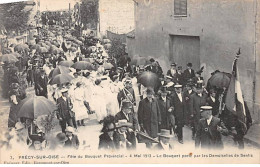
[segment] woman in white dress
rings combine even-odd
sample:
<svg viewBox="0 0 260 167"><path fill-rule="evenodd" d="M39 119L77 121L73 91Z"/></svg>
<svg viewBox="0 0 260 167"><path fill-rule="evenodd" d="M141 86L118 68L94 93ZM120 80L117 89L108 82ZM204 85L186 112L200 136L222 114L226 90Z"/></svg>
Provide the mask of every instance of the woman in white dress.
<svg viewBox="0 0 260 167"><path fill-rule="evenodd" d="M74 97L73 106L73 110L75 113L75 118L78 124L78 126L85 126L84 119L87 119L88 117L88 111L85 105L84 106L85 95L84 88L83 90L82 84L83 83L79 82L76 84L76 88L74 90Z"/></svg>
<svg viewBox="0 0 260 167"><path fill-rule="evenodd" d="M114 75L112 81L114 81L110 83L110 89L111 93L109 98L110 100L110 107L108 111L108 114L115 116L120 110L119 109L119 104L117 98L117 96L120 90L118 83L119 83L119 77L118 75Z"/></svg>
<svg viewBox="0 0 260 167"><path fill-rule="evenodd" d="M104 88L100 85L101 81L102 80L98 79L95 82L95 86L93 92L93 100L92 105L97 117L97 121L100 123L102 123L102 120L107 116L106 105L104 90Z"/></svg>

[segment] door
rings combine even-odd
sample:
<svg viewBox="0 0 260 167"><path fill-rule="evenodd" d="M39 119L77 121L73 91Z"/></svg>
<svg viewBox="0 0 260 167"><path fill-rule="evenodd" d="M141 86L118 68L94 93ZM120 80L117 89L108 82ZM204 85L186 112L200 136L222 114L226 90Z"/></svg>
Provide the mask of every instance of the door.
<svg viewBox="0 0 260 167"><path fill-rule="evenodd" d="M177 63L178 66L182 66L184 71L185 68L186 70L186 64L190 62L193 66L193 68L195 71L199 69L200 67L200 40L199 36L190 36L174 35L170 35L170 58L171 62L173 62Z"/></svg>

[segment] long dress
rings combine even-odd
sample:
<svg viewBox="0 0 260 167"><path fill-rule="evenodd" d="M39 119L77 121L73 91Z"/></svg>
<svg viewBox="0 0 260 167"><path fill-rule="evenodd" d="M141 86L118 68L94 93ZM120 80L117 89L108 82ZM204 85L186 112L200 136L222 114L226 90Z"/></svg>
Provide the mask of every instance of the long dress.
<svg viewBox="0 0 260 167"><path fill-rule="evenodd" d="M85 93L83 88L79 87L77 87L74 91L74 97L73 106L73 110L75 113L75 118L76 120L80 120L87 119L88 117L88 113L87 109L84 104L85 97Z"/></svg>
<svg viewBox="0 0 260 167"><path fill-rule="evenodd" d="M98 121L102 120L107 116L106 105L105 96L103 87L99 86L95 86L93 92L93 98L92 103L91 103L96 114L97 118Z"/></svg>
<svg viewBox="0 0 260 167"><path fill-rule="evenodd" d="M132 80L132 87L134 90L135 94L136 104L137 106L136 107L138 108L139 103L141 99L140 98L141 95L140 95L138 86L137 79L135 76Z"/></svg>
<svg viewBox="0 0 260 167"><path fill-rule="evenodd" d="M110 108L109 108L110 110L108 111L110 115L116 116L114 115L116 114L120 111L119 108L119 104L117 98L117 94L119 93L120 89L117 83L113 82L110 85L110 90L111 92L109 100L110 98Z"/></svg>

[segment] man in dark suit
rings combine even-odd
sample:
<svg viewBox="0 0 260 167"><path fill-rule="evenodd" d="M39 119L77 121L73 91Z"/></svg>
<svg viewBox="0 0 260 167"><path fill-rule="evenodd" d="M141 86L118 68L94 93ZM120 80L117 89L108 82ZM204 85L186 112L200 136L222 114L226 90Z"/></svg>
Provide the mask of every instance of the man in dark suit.
<svg viewBox="0 0 260 167"><path fill-rule="evenodd" d="M46 75L44 70L42 69L41 68L40 74L37 78L36 87L38 94L38 96L43 96L47 98L48 98L48 89L47 91L48 80L47 75Z"/></svg>
<svg viewBox="0 0 260 167"><path fill-rule="evenodd" d="M195 73L193 69L192 68L192 63L188 63L187 65L187 69L183 71L185 72L183 73L184 77L185 83L190 79L191 79L195 77Z"/></svg>
<svg viewBox="0 0 260 167"><path fill-rule="evenodd" d="M158 101L161 113L161 118L162 122L160 126L161 129L166 129L171 131L169 132L172 132L172 128L176 127L175 126L175 119L173 113L173 105L171 100L167 95L168 91L167 93L166 87L162 87L162 88L163 89L159 90L160 98L159 96Z"/></svg>
<svg viewBox="0 0 260 167"><path fill-rule="evenodd" d="M159 138L159 143L155 146L155 150L162 150L169 151L173 149L172 145L170 144L169 143L171 137L170 132L170 131L165 129L161 129L161 132L158 134Z"/></svg>
<svg viewBox="0 0 260 167"><path fill-rule="evenodd" d="M147 92L147 97L144 99L140 101L138 109L138 120L141 130L147 133L150 137L155 138L157 137L159 131L159 127L161 123L161 117L159 105L157 99L154 98L154 93L153 89L149 88L147 88L146 94ZM151 143L146 143L146 145L149 149L151 147Z"/></svg>
<svg viewBox="0 0 260 167"><path fill-rule="evenodd" d="M135 114L132 110L133 110L133 106L131 102L127 100L123 100L122 102L121 111L116 114L115 117L115 122L118 122L120 120L125 120L125 119L130 123L132 123L132 125L131 129L136 130L138 130L138 122L137 118Z"/></svg>
<svg viewBox="0 0 260 167"><path fill-rule="evenodd" d="M68 126L65 131L66 133L67 140L65 142L65 147L67 147L77 149L79 148L79 140L77 135L73 134L74 132L74 131L73 127L69 126Z"/></svg>
<svg viewBox="0 0 260 167"><path fill-rule="evenodd" d="M191 112L190 105L189 106L190 102L191 95L195 93L193 90L193 86L194 86L192 82L191 83L187 83L183 91L184 100L185 104L184 106L185 110L184 116L185 118L186 125L188 125L192 127L193 127L195 126L190 124L192 123L190 116L191 115L190 110Z"/></svg>
<svg viewBox="0 0 260 167"><path fill-rule="evenodd" d="M202 106L201 109L201 113L202 119L199 120L198 125L197 132L196 130L195 147L197 148L201 147L203 149L221 149L224 147L222 142L221 135L228 135L228 131L224 124L219 118L212 116L212 107L210 106Z"/></svg>
<svg viewBox="0 0 260 167"><path fill-rule="evenodd" d="M70 98L68 96L68 89L64 88L62 89L61 90L62 96L57 99L58 110L57 115L58 120L59 118L61 128L63 133L65 133L66 126L73 126L73 117L75 117L75 113L72 111L73 105Z"/></svg>
<svg viewBox="0 0 260 167"><path fill-rule="evenodd" d="M182 85L175 85L175 93L173 95L173 99L172 97L174 109L173 114L174 112L174 114L177 127L176 126L176 131L178 138L179 143L183 144L183 128L185 123L184 112L184 107L185 101L182 90Z"/></svg>
<svg viewBox="0 0 260 167"><path fill-rule="evenodd" d="M190 96L190 101L189 106L190 112L188 113L192 114L190 116L192 119L192 125L194 125L194 127L192 127L192 137L194 140L195 131L196 133L197 126L201 117L200 114L200 107L206 105L206 102L207 94L203 92L202 84L197 84L196 88L195 89L196 93L195 93Z"/></svg>
<svg viewBox="0 0 260 167"><path fill-rule="evenodd" d="M175 78L177 83L181 85L185 84L184 83L184 76L182 72L182 66L178 66L177 71L174 77Z"/></svg>
<svg viewBox="0 0 260 167"><path fill-rule="evenodd" d="M76 56L73 61L75 63L79 61L82 61L82 56L81 58L79 51L76 55Z"/></svg>
<svg viewBox="0 0 260 167"><path fill-rule="evenodd" d="M210 90L210 95L211 96L207 97L206 101L207 105L212 107L212 115L215 116L219 113L219 104L220 106L218 99L216 99L216 91L213 89Z"/></svg>
<svg viewBox="0 0 260 167"><path fill-rule="evenodd" d="M171 67L167 72L167 76L170 76L174 78L174 77L177 72L176 68L177 66L177 64L176 63L172 63L171 66Z"/></svg>
<svg viewBox="0 0 260 167"><path fill-rule="evenodd" d="M133 88L132 87L132 83L131 78L126 78L124 82L124 87L118 94L117 98L118 100L119 106L121 106L121 101L125 99L131 102L133 104L131 105L136 105L135 93Z"/></svg>

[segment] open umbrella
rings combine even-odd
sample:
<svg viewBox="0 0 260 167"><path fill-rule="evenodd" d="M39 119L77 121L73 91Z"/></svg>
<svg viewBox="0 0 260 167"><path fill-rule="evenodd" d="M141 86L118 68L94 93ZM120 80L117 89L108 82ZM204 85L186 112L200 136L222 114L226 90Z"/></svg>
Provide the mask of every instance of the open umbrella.
<svg viewBox="0 0 260 167"><path fill-rule="evenodd" d="M207 86L208 88L208 84L212 89L212 87L223 88L225 87L226 88L228 87L230 82L231 74L224 72L217 72L214 74L208 79Z"/></svg>
<svg viewBox="0 0 260 167"><path fill-rule="evenodd" d="M151 87L156 88L160 83L159 76L158 78L157 74L154 73L149 71L145 71L147 72L143 72L140 76L138 76L137 80L138 78L138 83L140 83L146 87Z"/></svg>
<svg viewBox="0 0 260 167"><path fill-rule="evenodd" d="M71 61L61 61L59 64L60 66L71 67L74 63Z"/></svg>
<svg viewBox="0 0 260 167"><path fill-rule="evenodd" d="M53 111L57 109L57 107L53 102L42 96L32 96L22 100L19 104L19 109L17 113L18 118L24 117L27 118L33 119L38 117L39 116L43 115L47 115L51 113Z"/></svg>
<svg viewBox="0 0 260 167"><path fill-rule="evenodd" d="M15 55L11 54L4 54L4 55L0 57L2 62L14 63L18 61L19 61L16 57Z"/></svg>
<svg viewBox="0 0 260 167"><path fill-rule="evenodd" d="M59 66L50 71L49 76L49 78L54 78L56 75L64 73L70 73L71 72L69 68L64 66Z"/></svg>
<svg viewBox="0 0 260 167"><path fill-rule="evenodd" d="M14 47L14 51L22 51L30 49L29 48L27 44L19 44Z"/></svg>
<svg viewBox="0 0 260 167"><path fill-rule="evenodd" d="M52 85L57 84L62 84L67 83L74 79L74 77L69 74L65 73L61 73L63 74L59 74L55 76L55 77L51 79L49 83Z"/></svg>
<svg viewBox="0 0 260 167"><path fill-rule="evenodd" d="M79 61L75 63L70 67L76 68L74 69L85 70L94 70L94 66L89 62L85 61Z"/></svg>
<svg viewBox="0 0 260 167"><path fill-rule="evenodd" d="M103 65L103 66L105 70L109 70L113 67L115 67L110 63L105 62Z"/></svg>

